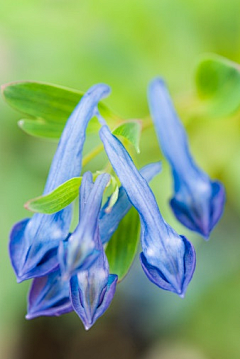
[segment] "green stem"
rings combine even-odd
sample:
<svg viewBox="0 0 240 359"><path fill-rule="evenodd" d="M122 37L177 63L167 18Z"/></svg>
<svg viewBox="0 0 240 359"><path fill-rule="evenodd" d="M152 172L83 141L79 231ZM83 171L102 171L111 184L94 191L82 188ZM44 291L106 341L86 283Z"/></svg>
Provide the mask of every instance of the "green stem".
<svg viewBox="0 0 240 359"><path fill-rule="evenodd" d="M84 157L82 161L82 165L83 167L88 164L91 160L103 151L104 147L102 144L100 144L91 151L85 156ZM150 121L150 117L149 116L144 119L142 127L142 132L144 131L153 125L151 119Z"/></svg>

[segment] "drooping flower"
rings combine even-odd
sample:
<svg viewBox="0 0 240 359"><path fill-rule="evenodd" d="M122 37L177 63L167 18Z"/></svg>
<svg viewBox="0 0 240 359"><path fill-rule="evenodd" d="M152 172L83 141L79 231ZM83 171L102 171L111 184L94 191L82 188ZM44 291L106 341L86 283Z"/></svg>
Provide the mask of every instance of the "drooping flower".
<svg viewBox="0 0 240 359"><path fill-rule="evenodd" d="M144 271L150 280L155 284L161 288L176 293L180 296L184 296L187 287L192 277L195 267L195 252L191 243L183 236L179 236L164 220L161 215L154 196L148 184L138 171L127 151L118 139L112 134L107 126L104 123L99 133L109 159L127 194L130 201L139 213L141 222L141 242L143 251L140 256L141 263Z"/></svg>
<svg viewBox="0 0 240 359"><path fill-rule="evenodd" d="M98 220L103 192L110 178L109 174L103 174L98 176L93 185L92 176L89 172L84 174L81 185L80 212L80 219L79 224L72 237L69 237L66 258L66 265L65 270L71 274L70 285L70 296L73 308L83 323L87 331L95 322L108 308L113 298L115 292L118 276L113 274L109 274L109 265L100 238ZM94 249L98 254L89 266L88 254L93 252ZM88 268L84 270L84 260L88 261Z"/></svg>
<svg viewBox="0 0 240 359"><path fill-rule="evenodd" d="M162 79L157 78L150 83L149 92L149 106L159 142L163 153L171 165L174 182L174 195L170 202L171 207L177 219L184 225L190 229L199 233L207 240L211 231L220 218L223 212L225 200L225 193L223 185L218 181L211 181L208 175L199 168L194 161L190 153L186 133L178 118L165 85Z"/></svg>
<svg viewBox="0 0 240 359"><path fill-rule="evenodd" d="M127 213L131 209L132 205L127 196L125 189L124 189L122 185L119 189L119 193L117 201L111 209L110 213L105 211L106 208L108 208L110 197L103 207L100 212L99 221L100 237L103 244L107 243L110 239L113 234L116 230L120 222ZM161 170L161 165L160 161L155 163L152 163L145 166L140 170L141 175L145 178L147 182L150 182L154 176L158 174Z"/></svg>
<svg viewBox="0 0 240 359"><path fill-rule="evenodd" d="M45 275L56 268L58 264L57 253L59 242L68 236L72 213L72 207L71 205L52 215L38 214L34 214L31 219L26 219L16 224L11 231L9 248L12 265L17 276L18 282L31 278ZM50 170L47 182L44 191L45 195L72 177L79 176L81 171L82 151L85 139L86 128L89 121L94 115L96 106L100 100L108 95L110 87L100 84L92 87L83 97L68 120L63 132L55 155Z"/></svg>
<svg viewBox="0 0 240 359"><path fill-rule="evenodd" d="M28 312L26 316L27 319L31 319L35 318L39 316L57 316L73 311L73 308L69 296L69 281L64 281L61 276L59 268L58 270L52 272L47 275L40 277L34 279L30 289L28 300Z"/></svg>

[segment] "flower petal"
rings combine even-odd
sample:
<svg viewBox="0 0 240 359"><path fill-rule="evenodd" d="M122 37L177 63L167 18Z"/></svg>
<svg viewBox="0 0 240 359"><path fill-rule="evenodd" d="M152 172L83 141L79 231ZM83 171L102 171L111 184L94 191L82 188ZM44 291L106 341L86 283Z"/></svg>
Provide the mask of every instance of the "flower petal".
<svg viewBox="0 0 240 359"><path fill-rule="evenodd" d="M81 206L79 223L76 229L68 240L67 253L64 254L60 246L59 255L64 255L66 259L65 261L60 258L60 263L65 265L61 267L62 272L65 277L69 278L80 270L87 269L96 259L99 254L99 249L98 238L99 236L98 219L102 201L103 192L110 179L110 175L106 174L99 175L93 185L91 172L88 172L83 175L80 191L80 206Z"/></svg>
<svg viewBox="0 0 240 359"><path fill-rule="evenodd" d="M140 255L140 259L142 267L145 273L150 281L155 284L159 287L165 290L175 292L176 294L180 294L176 290L163 274L158 268L149 264L143 252ZM184 242L185 246L184 264L185 264L182 289L180 295L182 297L184 297L187 287L189 283L192 278L195 268L196 258L195 251L191 243L183 236L181 236Z"/></svg>
<svg viewBox="0 0 240 359"><path fill-rule="evenodd" d="M73 310L69 296L69 281L63 281L60 275L60 271L56 270L48 275L34 279L30 291L28 301L28 313L26 317L28 319L32 319L39 316L58 316L69 312Z"/></svg>
<svg viewBox="0 0 240 359"><path fill-rule="evenodd" d="M224 187L218 182L212 182L206 173L205 173L198 167L190 154L187 137L185 130L178 118L165 85L162 79L157 78L150 83L149 92L149 104L158 139L162 149L163 153L171 165L174 181L174 196L170 202L173 211L178 220L184 225L190 229L200 233L206 240L211 231L218 221L223 211L225 199Z"/></svg>
<svg viewBox="0 0 240 359"><path fill-rule="evenodd" d="M80 191L80 197L81 207L79 224L74 233L69 237L65 265L63 269L64 275L70 278L70 296L72 303L74 309L81 319L86 329L90 328L96 320L109 306L115 291L117 280L117 276L109 276L109 265L99 235L99 214L101 206L103 192L107 184L110 180L110 175L106 174L100 174L93 185L92 180L92 175L88 172L83 175ZM88 267L83 263L94 255L97 250L97 255Z"/></svg>
<svg viewBox="0 0 240 359"><path fill-rule="evenodd" d="M132 205L127 196L125 189L121 186L119 190L118 200L112 208L110 213L106 213L105 210L108 206L110 198L108 200L105 204L101 210L99 218L99 223L100 237L103 244L107 243L110 239L112 235L116 230L119 224L122 219L128 212L131 209ZM161 170L161 162L155 162L157 163L152 163L145 166L140 170L141 175L149 182L151 181L154 176L158 174Z"/></svg>
<svg viewBox="0 0 240 359"><path fill-rule="evenodd" d="M108 275L108 270L105 268L95 264L93 268L92 266L88 271L79 272L78 275L73 276L70 281L70 296L72 303L73 308L78 315L82 321L86 330L90 329L90 328L96 321L108 308L114 296L118 279L117 275Z"/></svg>
<svg viewBox="0 0 240 359"><path fill-rule="evenodd" d="M184 294L188 276L186 272L186 241L173 230L163 219L158 208L154 195L146 181L137 170L131 158L126 150L119 140L112 134L107 126L103 125L100 131L100 136L104 145L107 155L127 194L130 201L139 213L141 221L141 241L144 254L147 264L157 268L174 290L173 291L181 296ZM194 271L195 265L194 260L191 264L192 272Z"/></svg>

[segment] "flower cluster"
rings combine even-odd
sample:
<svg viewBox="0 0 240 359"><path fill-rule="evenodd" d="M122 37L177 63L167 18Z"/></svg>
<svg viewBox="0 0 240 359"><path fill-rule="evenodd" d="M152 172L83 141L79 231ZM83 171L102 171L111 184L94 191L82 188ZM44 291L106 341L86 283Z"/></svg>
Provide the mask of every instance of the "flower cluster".
<svg viewBox="0 0 240 359"><path fill-rule="evenodd" d="M184 236L178 235L172 227L166 223L161 214L154 195L148 183L161 169L160 162L149 164L138 171L128 152L118 138L113 135L98 111L98 102L110 93L108 85L100 84L92 87L84 95L67 122L54 157L43 195L48 194L67 181L80 175L82 168L82 153L86 135L86 128L92 117L97 116L101 125L99 135L111 165L121 183L117 199L109 211L109 197L104 204L104 192L110 181L111 177L109 173L100 172L94 182L92 172L84 172L79 192L79 222L73 233L69 233L73 212L72 204L53 214L35 213L31 219L25 219L14 225L10 235L9 251L12 265L18 281L33 279L28 300L28 312L26 318L31 319L41 315L50 316L57 316L74 310L83 322L85 329L89 329L108 308L114 296L118 280L117 273L109 273L109 265L105 251L106 244L110 241L120 222L133 206L139 214L141 226L141 245L140 262L146 275L152 283L165 290L173 292L183 297L194 272L196 260L194 247ZM197 167L190 155L185 132L175 113L162 79L156 79L151 84L149 90L149 104L152 117L163 153L171 165L174 182L174 196L170 202L173 212L182 224L207 238L222 214L225 198L223 186L217 181L212 182L206 174Z"/></svg>

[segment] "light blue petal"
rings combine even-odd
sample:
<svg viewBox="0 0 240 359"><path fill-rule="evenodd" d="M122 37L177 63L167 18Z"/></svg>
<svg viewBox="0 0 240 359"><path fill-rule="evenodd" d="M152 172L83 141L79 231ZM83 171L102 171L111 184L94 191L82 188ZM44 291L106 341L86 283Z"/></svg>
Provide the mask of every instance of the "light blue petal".
<svg viewBox="0 0 240 359"><path fill-rule="evenodd" d="M185 257L186 246L183 238L176 233L163 219L158 208L154 195L146 181L137 170L131 158L126 150L119 140L112 134L107 126L103 125L100 131L100 136L104 145L107 155L127 194L130 201L139 213L141 221L141 241L144 255L148 264L158 269L165 279L165 281L171 284L174 292L182 296L184 292L188 275L185 270L194 271L195 263L193 260L191 268L186 268Z"/></svg>
<svg viewBox="0 0 240 359"><path fill-rule="evenodd" d="M26 316L27 319L32 319L39 316L58 316L69 312L73 310L69 296L69 282L63 281L60 275L59 269L48 275L34 279L29 293L28 304L28 313Z"/></svg>
<svg viewBox="0 0 240 359"><path fill-rule="evenodd" d="M35 214L28 222L24 231L17 232L19 227L14 225L10 238L10 253L15 272L19 281L45 274L53 270L56 266L58 262L56 253L59 242L67 237L72 217L72 205L53 215ZM79 176L81 171L82 153L85 137L86 128L89 121L94 115L97 104L100 100L108 95L109 91L109 87L105 85L102 84L94 86L85 94L67 122L62 135L55 155L52 163L44 193L45 194L51 191L59 185L73 177ZM17 261L17 248L21 248L21 260Z"/></svg>
<svg viewBox="0 0 240 359"><path fill-rule="evenodd" d="M91 267L85 271L81 271L70 279L70 296L73 308L84 324L86 330L88 330L102 314L106 311L110 304L115 293L118 278L117 275L109 275L109 268L106 256L102 247L101 254ZM99 238L99 244L101 244Z"/></svg>
<svg viewBox="0 0 240 359"><path fill-rule="evenodd" d="M109 265L99 235L99 214L102 200L103 192L107 184L110 180L110 175L105 173L98 176L93 185L91 173L87 172L83 176L80 192L80 201L85 202L80 205L81 209L79 224L74 233L69 237L66 255L66 265L62 272L70 278L70 296L73 307L75 311L81 319L86 329L90 328L96 320L109 306L115 291L117 280L117 276L109 276ZM99 253L88 267L83 263L93 256L94 250Z"/></svg>
<svg viewBox="0 0 240 359"><path fill-rule="evenodd" d="M127 196L125 189L121 186L119 190L119 193L117 201L112 208L110 213L104 211L108 206L110 198L108 200L101 210L99 219L99 223L100 237L103 244L107 243L110 239L112 235L116 230L119 224L122 219L128 212L131 209L132 205ZM161 165L160 161L155 163L152 163L145 166L140 170L141 175L149 182L151 181L153 177L157 175L161 170Z"/></svg>
<svg viewBox="0 0 240 359"><path fill-rule="evenodd" d="M73 234L69 237L68 242L67 252L65 255L60 246L59 252L59 256L63 255L66 259L65 266L61 267L62 272L65 277L69 278L80 270L87 269L96 259L99 254L99 247L98 238L99 236L98 219L102 201L103 192L110 179L110 174L105 174L99 175L93 185L91 172L87 172L83 176L80 192L80 207L81 207L79 224ZM64 263L64 260L60 259L60 263Z"/></svg>
<svg viewBox="0 0 240 359"><path fill-rule="evenodd" d="M222 215L225 201L225 192L222 184L218 182L212 182L206 173L205 173L198 167L190 154L187 137L185 130L178 118L173 106L170 96L162 79L157 78L150 83L149 92L149 106L159 142L163 153L171 165L174 182L174 196L170 202L173 211L178 220L188 228L197 232L207 239L211 231Z"/></svg>

